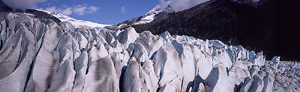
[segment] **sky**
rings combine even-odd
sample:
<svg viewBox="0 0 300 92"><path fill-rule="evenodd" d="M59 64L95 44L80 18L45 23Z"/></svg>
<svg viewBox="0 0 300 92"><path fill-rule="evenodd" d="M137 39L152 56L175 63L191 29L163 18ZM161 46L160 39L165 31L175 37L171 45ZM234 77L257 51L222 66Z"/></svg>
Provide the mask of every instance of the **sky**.
<svg viewBox="0 0 300 92"><path fill-rule="evenodd" d="M143 15L155 7L159 7L164 8L168 5L172 5L170 7L176 11L178 11L190 8L193 6L203 2L204 2L209 0L2 0L4 3L13 8L18 9L40 9L59 13L70 16L71 17L77 19L90 21L102 24L116 24L132 18L138 17Z"/></svg>

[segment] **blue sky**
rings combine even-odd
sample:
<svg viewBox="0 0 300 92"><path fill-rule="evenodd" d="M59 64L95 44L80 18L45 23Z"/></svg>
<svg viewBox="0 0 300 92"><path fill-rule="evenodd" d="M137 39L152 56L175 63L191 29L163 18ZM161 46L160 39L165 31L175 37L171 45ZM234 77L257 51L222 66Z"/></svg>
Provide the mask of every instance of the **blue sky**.
<svg viewBox="0 0 300 92"><path fill-rule="evenodd" d="M198 4L209 0L2 0L4 3L11 7L15 9L40 9L59 13L70 16L71 17L77 19L90 21L102 24L116 24L132 18L138 17L145 14L153 8L157 6L164 8L168 5L169 5L176 11L178 11L190 8Z"/></svg>
<svg viewBox="0 0 300 92"><path fill-rule="evenodd" d="M37 3L36 8L41 9L47 10L51 9L57 12L64 13L61 11L63 11L69 8L72 13L67 13L64 15L67 15L76 19L85 20L86 20L103 24L114 24L133 18L143 15L159 4L159 0L53 0L49 1L49 0L41 3ZM87 8L83 11L91 11L89 12L77 13L73 11L78 8L82 8L85 7ZM94 8L94 10L89 10L90 6Z"/></svg>

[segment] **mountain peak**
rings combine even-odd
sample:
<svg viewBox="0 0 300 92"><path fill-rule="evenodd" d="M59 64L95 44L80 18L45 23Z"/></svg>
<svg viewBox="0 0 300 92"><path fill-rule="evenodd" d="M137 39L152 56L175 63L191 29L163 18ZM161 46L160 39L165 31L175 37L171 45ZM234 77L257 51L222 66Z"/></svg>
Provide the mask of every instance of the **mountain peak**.
<svg viewBox="0 0 300 92"><path fill-rule="evenodd" d="M150 10L150 11L145 14L145 16L147 16L155 14L155 15L163 11L162 10L160 7L154 7L154 8Z"/></svg>
<svg viewBox="0 0 300 92"><path fill-rule="evenodd" d="M146 14L139 17L138 17L124 21L115 25L109 26L104 27L111 30L117 30L126 28L130 26L135 25L151 23L151 22L160 20L165 19L174 14L175 14L175 12L171 7L169 4L163 11L162 8L163 7L157 6L155 7L148 12Z"/></svg>
<svg viewBox="0 0 300 92"><path fill-rule="evenodd" d="M170 7L172 6L168 5L163 12L170 13L175 13L175 11Z"/></svg>

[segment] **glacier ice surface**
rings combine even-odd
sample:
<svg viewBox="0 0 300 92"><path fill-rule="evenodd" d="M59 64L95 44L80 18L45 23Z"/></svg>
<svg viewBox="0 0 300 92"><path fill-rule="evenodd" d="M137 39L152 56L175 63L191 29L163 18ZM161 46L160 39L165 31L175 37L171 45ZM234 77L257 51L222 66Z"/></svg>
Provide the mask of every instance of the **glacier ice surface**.
<svg viewBox="0 0 300 92"><path fill-rule="evenodd" d="M300 64L296 62L286 61L280 61L280 57L274 57L271 61L266 60L262 52L257 53L252 51L248 51L241 46L229 46L217 40L202 40L187 36L173 36L166 32L159 35L154 35L147 31L140 33L136 33L135 29L131 27L124 30L113 31L103 28L77 27L66 21L58 24L49 19L37 19L25 14L15 13L3 14L4 19L0 20L0 87L1 91L10 92L18 92L22 91L29 92L35 91L40 92L46 91L53 92L69 92L114 91L122 91L143 92L148 91L153 92L158 91L162 92L185 91L212 91L216 92L249 91L299 91L300 81L299 76Z"/></svg>

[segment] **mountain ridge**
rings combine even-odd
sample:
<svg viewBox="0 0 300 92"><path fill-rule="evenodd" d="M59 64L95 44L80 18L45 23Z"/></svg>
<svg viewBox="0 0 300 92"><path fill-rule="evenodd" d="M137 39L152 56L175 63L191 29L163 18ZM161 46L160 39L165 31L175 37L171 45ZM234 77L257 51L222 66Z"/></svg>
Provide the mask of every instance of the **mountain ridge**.
<svg viewBox="0 0 300 92"><path fill-rule="evenodd" d="M65 15L59 13L44 11L46 10L38 10L36 11L48 13L49 14L59 19L59 20L63 22L66 21L70 22L72 24L77 28L82 27L90 27L95 28L93 27L104 28L106 26L111 26L106 24L101 24L93 22L82 20L75 19Z"/></svg>
<svg viewBox="0 0 300 92"><path fill-rule="evenodd" d="M293 41L296 39L300 39L296 34L300 34L300 28L296 25L300 23L295 21L299 21L299 14L295 10L297 9L290 9L296 6L300 2L285 2L282 0L270 0L266 1L260 0L265 3L257 2L257 6L254 6L248 3L233 2L229 0L213 0L197 5L189 9L177 12L177 13L163 20L158 21L149 23L148 24L134 25L133 26L138 32L142 32L144 30L150 31L154 34L159 34L165 31L169 31L173 35L187 35L203 39L217 39L222 41L228 44L236 45L240 44L244 46L248 49L259 51L263 50L267 56L271 56L266 58L271 59L272 56L281 56L283 60L293 60L300 61L300 53L296 53L300 51L300 49L296 47L300 45L300 41Z"/></svg>
<svg viewBox="0 0 300 92"><path fill-rule="evenodd" d="M147 13L146 14L139 17L134 18L127 20L124 21L120 23L110 26L106 26L105 28L107 29L114 30L118 30L122 29L135 25L149 23L154 21L158 21L166 18L175 13L175 12L169 5L162 10L161 7L157 7L157 6L155 7Z"/></svg>

